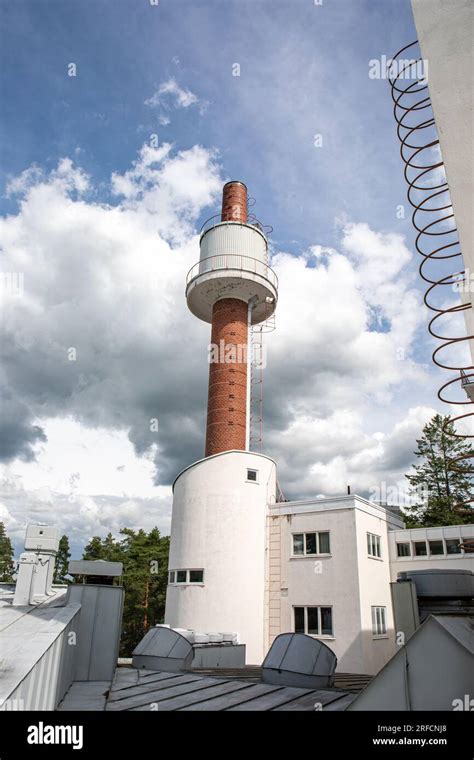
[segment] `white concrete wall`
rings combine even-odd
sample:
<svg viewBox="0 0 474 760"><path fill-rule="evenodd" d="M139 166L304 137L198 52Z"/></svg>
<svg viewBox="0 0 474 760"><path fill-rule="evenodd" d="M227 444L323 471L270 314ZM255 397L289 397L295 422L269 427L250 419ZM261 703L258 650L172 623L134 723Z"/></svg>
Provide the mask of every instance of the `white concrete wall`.
<svg viewBox="0 0 474 760"><path fill-rule="evenodd" d="M474 91L473 79L474 63L474 51L472 43L474 16L474 7L471 0L411 0L418 37L423 58L428 60L428 86L439 139L465 267L473 277L474 271L474 242L472 218L473 198L474 152L472 148ZM474 318L474 307L464 312L468 336L473 334ZM453 271L460 271L463 267L460 259L453 259ZM472 301L472 291L462 295L463 302ZM474 362L474 340L469 340L471 355Z"/></svg>
<svg viewBox="0 0 474 760"><path fill-rule="evenodd" d="M321 637L338 657L339 672L376 673L394 652L393 618L390 591L390 575L387 531L389 526L398 528L402 526L401 520L387 510L358 497L349 496L340 498L300 502L283 503L271 508L271 515L280 514L280 547L270 548L273 555L281 557L280 588L280 620L281 632L294 630L293 606L333 606L333 638ZM330 531L331 557L292 557L292 534L297 532ZM371 605L386 607L389 635L383 639L372 639ZM366 537L367 530L382 537L382 560L368 559Z"/></svg>
<svg viewBox="0 0 474 760"><path fill-rule="evenodd" d="M335 653L338 659L338 669L348 672L360 672L361 649L358 637L360 613L357 575L356 571L357 563L355 533L354 510L340 509L334 511L297 513L281 516L281 592L285 595L281 597L281 632L294 631L294 618L293 607L298 606L332 606L333 637L320 637ZM330 531L331 557L292 557L292 533Z"/></svg>
<svg viewBox="0 0 474 760"><path fill-rule="evenodd" d="M363 672L371 674L377 673L395 652L395 636L390 584L390 569L387 518L392 519L386 512L368 504L359 504L355 511L356 529L357 555L360 607L359 633L362 652ZM386 607L386 621L387 633L385 637L374 637L372 633L372 606ZM381 558L374 558L368 555L367 540L367 532L381 537Z"/></svg>
<svg viewBox="0 0 474 760"><path fill-rule="evenodd" d="M461 542L464 537L474 539L474 525L469 525L449 526L434 528L422 528L390 531L389 538L391 580L396 582L398 573L402 572L431 569L462 569L474 571L474 554L465 553L450 555L445 555L398 557L396 544L416 541L444 539L457 539Z"/></svg>
<svg viewBox="0 0 474 760"><path fill-rule="evenodd" d="M175 482L173 504L169 566L170 570L195 568L204 570L204 584L169 584L167 591L165 622L174 627L183 627L205 632L220 631L239 632L240 642L247 646L246 663L261 664L264 654L265 554L265 537L267 504L275 501L276 487L276 470L274 461L265 456L245 451L230 451L199 461L181 473ZM247 468L258 470L258 483L247 482Z"/></svg>

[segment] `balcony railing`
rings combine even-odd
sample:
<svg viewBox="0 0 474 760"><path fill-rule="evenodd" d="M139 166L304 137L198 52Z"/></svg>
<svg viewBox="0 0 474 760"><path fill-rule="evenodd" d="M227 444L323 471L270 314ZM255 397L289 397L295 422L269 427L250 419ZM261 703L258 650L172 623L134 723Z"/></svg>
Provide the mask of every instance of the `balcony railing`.
<svg viewBox="0 0 474 760"><path fill-rule="evenodd" d="M237 270L254 273L261 276L269 281L275 289L278 289L278 278L275 272L263 261L243 255L231 254L224 254L206 258L201 260L191 267L186 278L186 286L198 276L212 272L231 270Z"/></svg>

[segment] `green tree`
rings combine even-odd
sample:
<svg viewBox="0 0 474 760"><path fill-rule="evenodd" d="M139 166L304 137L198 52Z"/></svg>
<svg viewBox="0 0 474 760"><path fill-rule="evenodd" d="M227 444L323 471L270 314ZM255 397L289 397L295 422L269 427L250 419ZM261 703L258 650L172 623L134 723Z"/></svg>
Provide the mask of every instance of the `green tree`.
<svg viewBox="0 0 474 760"><path fill-rule="evenodd" d="M60 540L58 550L56 557L54 576L53 582L59 584L67 584L72 581L68 575L68 568L70 556L71 556L69 542L67 535L63 535Z"/></svg>
<svg viewBox="0 0 474 760"><path fill-rule="evenodd" d="M411 487L412 494L418 496L414 504L405 510L408 527L460 524L472 522L474 515L474 510L469 504L473 491L472 465L468 460L474 456L474 449L465 439L454 437L455 429L448 417L437 414L424 426L422 437L417 440L418 448L414 453L420 459L419 463L413 465L414 472L406 475Z"/></svg>
<svg viewBox="0 0 474 760"><path fill-rule="evenodd" d="M8 583L13 581L14 562L13 561L14 553L10 538L6 534L4 523L0 521L0 582L4 582Z"/></svg>

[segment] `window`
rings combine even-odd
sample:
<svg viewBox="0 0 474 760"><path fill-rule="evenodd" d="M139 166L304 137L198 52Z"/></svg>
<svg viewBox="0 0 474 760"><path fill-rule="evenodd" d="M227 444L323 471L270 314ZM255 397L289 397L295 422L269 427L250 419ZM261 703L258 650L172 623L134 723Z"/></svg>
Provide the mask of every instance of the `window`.
<svg viewBox="0 0 474 760"><path fill-rule="evenodd" d="M293 534L293 554L299 556L304 555L304 534Z"/></svg>
<svg viewBox="0 0 474 760"><path fill-rule="evenodd" d="M293 556L302 556L304 555L311 556L323 554L330 554L330 547L329 532L325 531L323 532L317 532L293 534Z"/></svg>
<svg viewBox="0 0 474 760"><path fill-rule="evenodd" d="M386 636L387 632L386 623L386 608L384 607L373 606L371 609L372 613L372 632L373 636Z"/></svg>
<svg viewBox="0 0 474 760"><path fill-rule="evenodd" d="M253 469L247 469L247 481L256 482L258 482L257 478L258 474L258 471Z"/></svg>
<svg viewBox="0 0 474 760"><path fill-rule="evenodd" d="M177 576L177 583L186 583L187 579L187 571L185 570L178 570L176 574Z"/></svg>
<svg viewBox="0 0 474 760"><path fill-rule="evenodd" d="M170 571L169 576L169 583L174 583L175 581L175 573L174 571Z"/></svg>
<svg viewBox="0 0 474 760"><path fill-rule="evenodd" d="M203 583L203 570L190 570L189 573L189 582L192 583Z"/></svg>
<svg viewBox="0 0 474 760"><path fill-rule="evenodd" d="M461 554L460 540L461 539L446 539L446 550L447 554Z"/></svg>
<svg viewBox="0 0 474 760"><path fill-rule="evenodd" d="M461 547L464 553L473 553L474 551L474 538L470 537L464 537L462 540Z"/></svg>
<svg viewBox="0 0 474 760"><path fill-rule="evenodd" d="M298 633L305 633L309 635L320 636L333 636L332 615L332 607L321 607L311 606L309 607L294 607L294 630Z"/></svg>
<svg viewBox="0 0 474 760"><path fill-rule="evenodd" d="M414 555L417 556L426 556L427 554L427 550L426 541L419 541L413 543L414 549Z"/></svg>
<svg viewBox="0 0 474 760"><path fill-rule="evenodd" d="M294 610L295 628L295 632L300 633L305 633L305 608L301 607L295 607Z"/></svg>
<svg viewBox="0 0 474 760"><path fill-rule="evenodd" d="M410 544L408 543L397 543L397 556L400 557L404 557L411 556L410 548Z"/></svg>
<svg viewBox="0 0 474 760"><path fill-rule="evenodd" d="M431 540L428 542L429 546L429 551L430 555L443 555L444 553L443 541L441 540Z"/></svg>
<svg viewBox="0 0 474 760"><path fill-rule="evenodd" d="M368 554L370 557L381 558L381 541L380 536L371 533L367 533L367 544Z"/></svg>

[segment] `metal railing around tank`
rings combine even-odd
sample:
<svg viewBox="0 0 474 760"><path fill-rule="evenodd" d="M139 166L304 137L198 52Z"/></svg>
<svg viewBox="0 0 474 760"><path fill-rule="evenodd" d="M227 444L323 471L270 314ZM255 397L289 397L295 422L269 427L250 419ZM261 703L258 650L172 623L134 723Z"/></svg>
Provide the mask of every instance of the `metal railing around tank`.
<svg viewBox="0 0 474 760"><path fill-rule="evenodd" d="M275 272L264 262L258 259L243 255L231 254L220 254L222 255L212 256L201 260L191 267L186 278L186 286L198 276L212 272L230 270L239 270L254 273L263 277L271 283L275 289L278 289L278 278Z"/></svg>

